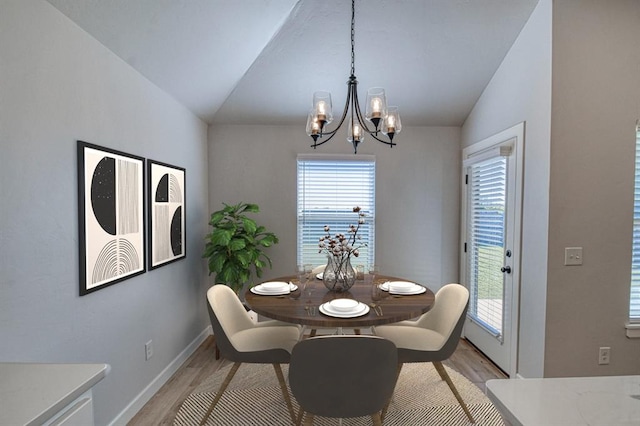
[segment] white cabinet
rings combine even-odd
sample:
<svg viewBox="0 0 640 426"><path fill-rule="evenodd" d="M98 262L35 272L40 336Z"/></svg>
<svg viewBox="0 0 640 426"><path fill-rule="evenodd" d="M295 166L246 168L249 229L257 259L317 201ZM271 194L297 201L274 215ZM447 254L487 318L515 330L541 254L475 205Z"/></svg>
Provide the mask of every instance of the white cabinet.
<svg viewBox="0 0 640 426"><path fill-rule="evenodd" d="M52 421L46 424L53 426L76 426L93 425L93 406L92 402L91 391L81 397L60 413L59 417L52 419Z"/></svg>
<svg viewBox="0 0 640 426"><path fill-rule="evenodd" d="M18 363L0 363L0 425L7 426L19 425L74 426L89 426L94 424L93 414L92 387L108 374L110 366L106 364L40 364Z"/></svg>

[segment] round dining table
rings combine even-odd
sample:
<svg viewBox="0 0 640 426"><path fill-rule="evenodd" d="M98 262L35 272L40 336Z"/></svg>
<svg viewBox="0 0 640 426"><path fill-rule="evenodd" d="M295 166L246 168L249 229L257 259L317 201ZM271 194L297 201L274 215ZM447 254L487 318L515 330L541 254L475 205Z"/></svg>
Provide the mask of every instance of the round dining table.
<svg viewBox="0 0 640 426"><path fill-rule="evenodd" d="M387 324L418 317L431 309L435 300L435 295L431 290L425 287L426 291L420 294L410 295L391 294L376 287L383 283L390 281L408 281L397 277L377 275L371 283L360 278L348 292L336 292L328 290L322 281L314 277L309 278L306 285L300 284L296 276L287 276L276 278L272 281L278 281L294 283L298 286L296 290L284 295L263 295L255 294L249 288L245 293L245 303L256 313L272 319L303 325L313 328L364 328L379 325ZM345 318L330 316L321 312L319 308L322 304L338 298L351 298L369 306L369 311L361 316Z"/></svg>

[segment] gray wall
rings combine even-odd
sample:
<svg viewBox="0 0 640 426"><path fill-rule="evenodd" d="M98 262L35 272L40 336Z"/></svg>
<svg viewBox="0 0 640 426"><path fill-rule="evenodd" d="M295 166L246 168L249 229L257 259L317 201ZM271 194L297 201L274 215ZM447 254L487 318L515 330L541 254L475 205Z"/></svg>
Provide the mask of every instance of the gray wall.
<svg viewBox="0 0 640 426"><path fill-rule="evenodd" d="M571 0L541 0L521 34L463 126L462 143L466 146L521 121L526 121L524 202L523 206L521 308L518 372L525 377L590 376L640 373L640 339L626 339L624 325L627 320L630 284L635 136L635 122L640 116L640 47L640 3L636 0L618 0L610 2ZM564 247L579 246L584 247L584 266L564 267ZM597 357L599 346L611 346L611 365L598 366Z"/></svg>
<svg viewBox="0 0 640 426"><path fill-rule="evenodd" d="M200 255L207 221L207 126L175 101L141 76L46 2L39 0L2 0L0 8L0 200L0 362L102 362L112 364L111 374L95 387L95 416L98 426L111 422L208 326L208 320L203 299L206 275ZM76 157L76 139L185 167L187 172L187 258L82 297L78 290L78 235ZM144 343L153 338L155 353L151 360L144 361Z"/></svg>
<svg viewBox="0 0 640 426"><path fill-rule="evenodd" d="M385 273L394 274L423 282L436 290L443 284L458 281L459 173L460 161L459 128L445 127L404 128L397 138L398 146L390 148L369 138L359 149L359 153L376 155L376 262ZM223 203L250 202L257 203L262 210L255 218L278 236L281 242L268 252L274 263L274 268L265 272L265 279L291 273L296 263L296 157L298 153L312 153L302 122L299 126L243 126L237 125L211 126L209 134L209 195L211 212L221 208ZM353 155L352 149L343 135L337 135L334 139L316 150L316 154L337 153Z"/></svg>
<svg viewBox="0 0 640 426"><path fill-rule="evenodd" d="M548 226L549 149L551 90L551 0L541 0L464 124L462 130L462 142L465 147L525 120L524 183L523 200L520 306L518 373L525 377L542 377L544 365L547 244Z"/></svg>
<svg viewBox="0 0 640 426"><path fill-rule="evenodd" d="M57 362L108 362L112 373L95 388L96 424L106 424L116 418L208 325L203 296L209 280L200 256L209 213L225 202L251 201L262 206L257 219L281 238L270 253L275 265L265 278L290 273L295 264L295 216L296 154L313 152L301 126L207 126L112 54L47 3L39 0L4 0L0 5L0 224L0 361ZM633 125L640 114L638 75L639 3L635 0L618 0L604 4L594 0L542 0L462 128L405 128L393 150L368 140L359 151L377 156L377 262L388 272L424 282L435 289L458 278L460 140L464 147L521 121L526 121L525 174L519 372L525 376L639 374L640 341L623 337L629 286L633 161ZM187 168L187 258L80 298L78 294L76 143L79 139ZM564 268L562 250L571 244L585 247L585 266ZM317 153L351 153L344 137L338 136ZM612 346L611 366L596 366L597 346ZM144 341L154 340L155 356L144 362ZM553 11L553 109L551 94L551 18Z"/></svg>
<svg viewBox="0 0 640 426"><path fill-rule="evenodd" d="M640 117L640 0L619 0L604 2L596 0L564 0L553 2L553 83L551 145L551 182L550 191L545 376L640 374L640 339L626 339L624 326L628 315L630 285L635 139L635 123ZM584 247L584 265L580 267L563 266L564 250L568 245ZM596 365L599 346L611 346L611 364L607 366Z"/></svg>

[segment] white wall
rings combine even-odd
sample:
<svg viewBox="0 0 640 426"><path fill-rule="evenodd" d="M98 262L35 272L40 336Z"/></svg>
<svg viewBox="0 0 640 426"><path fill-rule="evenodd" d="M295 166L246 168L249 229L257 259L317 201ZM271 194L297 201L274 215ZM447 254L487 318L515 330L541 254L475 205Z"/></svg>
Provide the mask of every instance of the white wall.
<svg viewBox="0 0 640 426"><path fill-rule="evenodd" d="M542 377L544 367L545 323L548 216L551 86L551 29L552 9L551 0L540 0L527 23L473 109L462 128L462 145L466 147L525 120L525 133L523 215L522 227L520 333L519 342L518 373L526 377Z"/></svg>
<svg viewBox="0 0 640 426"><path fill-rule="evenodd" d="M102 362L112 364L111 374L95 387L95 415L98 426L109 423L207 327L208 321L204 301L205 266L200 257L207 220L207 125L141 76L43 0L3 0L0 5L0 145L0 362ZM186 168L187 196L187 258L82 297L78 289L78 227L76 145L78 139ZM155 353L151 361L144 361L144 343L153 338Z"/></svg>
<svg viewBox="0 0 640 426"><path fill-rule="evenodd" d="M624 326L628 315L630 285L635 139L635 123L640 117L640 0L619 0L604 2L596 0L564 0L553 2L553 86L551 144L551 178L549 210L549 249L545 370L545 376L640 374L640 339L626 339ZM580 267L568 267L563 265L564 247L579 246L584 248L584 264ZM611 346L611 364L606 366L597 365L598 349L602 346Z"/></svg>
<svg viewBox="0 0 640 426"><path fill-rule="evenodd" d="M384 272L420 281L436 290L443 284L458 281L459 171L460 161L459 128L447 127L404 128L397 138L398 146L390 148L369 138L359 149L359 154L374 154L376 159L376 261ZM298 153L311 153L310 140L304 132L304 122L297 126L255 126L213 125L209 132L209 195L211 212L220 209L223 203L251 202L259 205L262 211L254 218L277 235L281 242L268 252L274 264L273 270L265 270L265 279L292 273L296 263L296 157ZM354 154L343 135L337 135L334 139L316 150L317 154L332 153Z"/></svg>

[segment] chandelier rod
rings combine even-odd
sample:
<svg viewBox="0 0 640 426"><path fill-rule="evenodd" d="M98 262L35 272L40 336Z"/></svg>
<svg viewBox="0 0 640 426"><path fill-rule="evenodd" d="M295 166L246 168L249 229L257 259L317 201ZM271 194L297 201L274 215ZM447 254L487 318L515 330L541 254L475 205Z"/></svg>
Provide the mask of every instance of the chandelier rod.
<svg viewBox="0 0 640 426"><path fill-rule="evenodd" d="M336 134L343 124L350 106L350 104L353 110L353 103L350 102L352 98L352 90L354 93L354 98L357 99L357 89L357 80L355 74L355 0L352 0L352 8L350 33L351 49L350 78L347 82L348 86L348 90L344 110L338 125L336 126L334 130L325 132L321 130L320 137L323 140L320 142L314 141L313 148L321 145L331 140ZM326 139L323 137L328 136Z"/></svg>
<svg viewBox="0 0 640 426"><path fill-rule="evenodd" d="M350 39L351 37L351 73L349 81L349 92L353 92L352 98L353 100L351 104L352 109L356 114L357 120L360 125L366 132L368 134L378 141L391 146L395 146L395 143L382 140L377 137L378 129L370 130L366 122L363 118L357 93L357 85L358 83L355 74L355 0L352 0L351 29ZM342 124L342 119L340 123L334 131L334 134ZM348 93L347 105L348 106L351 93ZM353 114L352 116L351 123L353 129ZM345 107L345 115L346 113L347 107Z"/></svg>
<svg viewBox="0 0 640 426"><path fill-rule="evenodd" d="M355 0L352 0L352 8L350 33L351 51L350 76L347 82L348 88L347 97L343 113L339 122L333 131L324 131L321 129L319 136L322 142L318 142L314 138L314 142L311 146L315 148L329 141L335 136L345 120L350 106L352 113L350 118L352 130L355 123L354 114L360 128L376 140L392 147L396 145L392 140L386 141L377 137L378 133L378 128L371 130L364 119L360 106L357 91L358 82L355 73ZM353 145L357 152L358 141Z"/></svg>
<svg viewBox="0 0 640 426"><path fill-rule="evenodd" d="M351 41L351 77L355 78L355 0L352 0L352 4L351 27L351 35L350 33Z"/></svg>

